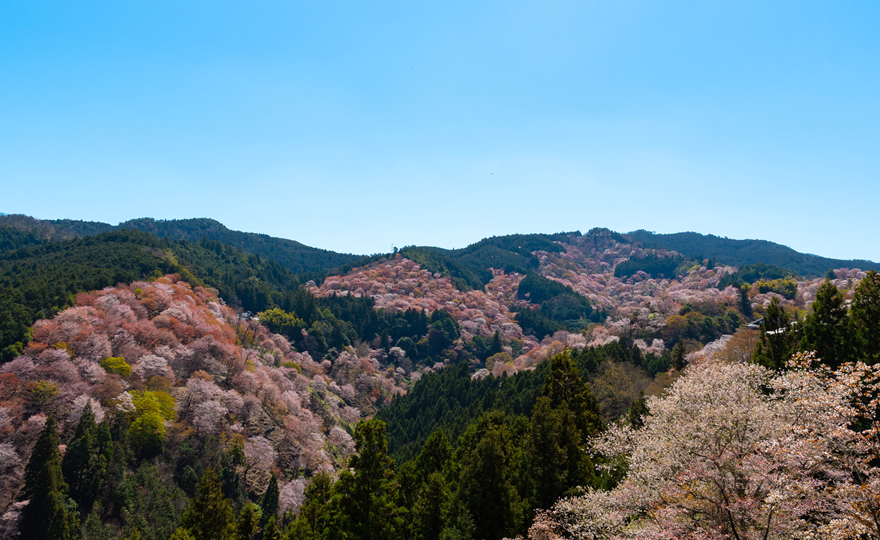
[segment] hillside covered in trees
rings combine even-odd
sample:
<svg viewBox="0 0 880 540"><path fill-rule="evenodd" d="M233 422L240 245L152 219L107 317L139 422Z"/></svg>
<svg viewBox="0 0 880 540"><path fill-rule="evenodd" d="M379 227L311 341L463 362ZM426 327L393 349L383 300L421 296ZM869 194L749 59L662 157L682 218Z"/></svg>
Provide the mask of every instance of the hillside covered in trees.
<svg viewBox="0 0 880 540"><path fill-rule="evenodd" d="M215 220L206 218L175 220L157 220L150 218L133 219L114 226L104 223L64 219L50 220L39 220L19 215L0 216L0 225L26 230L38 231L41 236L52 240L78 238L112 231L137 230L174 241L179 240L197 242L203 239L214 240L275 261L294 273L315 272L338 267L357 261L360 257L356 255L342 254L307 246L295 241L258 234L230 230Z"/></svg>
<svg viewBox="0 0 880 540"><path fill-rule="evenodd" d="M880 284L877 274L850 267L825 268L819 276L758 261L732 267L718 257L664 248L604 229L551 235L514 235L487 239L461 250L413 247L296 274L286 264L199 232L217 227L206 220L140 223L170 225L150 231L8 216L0 231L0 302L3 357L0 361L0 536L14 538L185 538L308 539L367 538L499 540L503 538L639 538L727 536L789 538L795 529L830 538L878 537L869 523L876 471L870 421L850 398L873 399L880 356ZM726 407L763 422L734 453L755 462L705 461L699 448L725 436ZM706 466L728 467L763 498L737 500L732 523L711 502L725 479L706 473ZM837 403L830 417L809 404ZM176 225L192 232L193 238L174 238ZM664 460L686 477L655 466ZM700 425L670 433L669 425ZM797 486L797 494L778 491L785 485Z"/></svg>
<svg viewBox="0 0 880 540"><path fill-rule="evenodd" d="M846 260L834 259L808 254L800 253L786 246L763 240L737 240L691 232L668 234L657 234L642 230L627 233L633 241L640 242L645 248L659 248L677 251L688 256L698 255L700 258L715 259L720 263L732 266L740 266L758 263L781 267L803 275L821 277L830 269L845 267L865 270L878 269L878 263L865 260Z"/></svg>

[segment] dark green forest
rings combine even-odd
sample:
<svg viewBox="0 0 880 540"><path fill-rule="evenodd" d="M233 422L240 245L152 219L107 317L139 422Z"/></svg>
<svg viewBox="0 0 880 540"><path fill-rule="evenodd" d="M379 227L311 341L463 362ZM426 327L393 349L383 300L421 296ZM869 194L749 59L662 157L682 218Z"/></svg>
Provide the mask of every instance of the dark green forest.
<svg viewBox="0 0 880 540"><path fill-rule="evenodd" d="M214 240L202 239L196 242L170 241L143 232L130 230L105 232L92 237L44 243L31 233L0 226L5 252L0 252L0 310L7 315L0 324L0 351L5 362L19 354L28 341L28 328L37 320L51 317L60 310L74 305L76 293L134 281L154 279L167 273L176 273L192 284L215 288L229 305L254 313L279 310L295 321L292 325L275 324L270 316L265 321L270 328L289 337L294 344L319 358L335 349L337 355L344 347L363 341L399 345L415 360L439 356L458 336L457 323L441 311L429 316L423 313L401 312L392 315L376 309L372 299L348 297L314 298L291 271L278 263ZM301 329L307 329L310 335L303 337Z"/></svg>
<svg viewBox="0 0 880 540"><path fill-rule="evenodd" d="M274 517L279 503L278 483L274 476L261 498L248 499L237 469L246 459L237 443L213 438L192 439L186 444L150 452L137 445L137 430L125 414L98 423L87 406L63 456L58 449L60 440L54 419L47 420L26 465L20 499L32 501L22 510L21 531L33 539L109 538L108 522L122 521L132 533L125 538L162 539L371 539L428 539L451 538L493 540L525 532L537 508L548 508L557 498L579 486L610 487L616 479L599 471L584 449L587 438L603 430L595 401L578 366L566 351L549 360L539 374L501 381L504 388L492 399L487 391L463 392L470 398L481 393L485 407L473 408L466 398L467 412L450 438L440 423L433 423L406 460L396 461L388 451L386 423L378 419L360 422L354 430L355 454L335 481L326 473L319 473L309 484L299 513ZM436 386L442 379L420 382L417 388ZM171 471L174 483L162 482ZM444 371L461 374L461 366ZM482 387L499 383L490 379Z"/></svg>
<svg viewBox="0 0 880 540"><path fill-rule="evenodd" d="M175 220L158 220L147 218L130 220L115 226L111 224L64 219L54 220L36 220L25 215L0 216L0 225L39 231L42 237L54 240L76 238L129 229L138 230L173 241L182 240L197 242L204 238L221 242L277 262L294 273L317 272L355 262L361 258L357 255L343 254L307 246L295 241L258 234L230 230L215 220L206 218Z"/></svg>
<svg viewBox="0 0 880 540"><path fill-rule="evenodd" d="M580 232L576 231L572 233L513 235L487 238L461 249L449 249L409 246L402 249L400 254L422 265L430 271L452 276L454 284L461 290L482 289L493 278L489 268L502 269L507 273L516 272L523 274L533 271L538 267L538 259L531 254L535 251L561 252L565 249L555 242L566 240L570 235L580 236Z"/></svg>
<svg viewBox="0 0 880 540"><path fill-rule="evenodd" d="M700 259L715 259L721 263L732 266L741 266L759 263L781 267L806 276L823 277L830 268L858 268L865 270L880 268L878 263L865 260L841 260L800 253L786 246L763 240L737 240L691 232L668 234L658 234L643 230L626 233L635 241L640 243L646 248L674 250L687 257L694 257Z"/></svg>

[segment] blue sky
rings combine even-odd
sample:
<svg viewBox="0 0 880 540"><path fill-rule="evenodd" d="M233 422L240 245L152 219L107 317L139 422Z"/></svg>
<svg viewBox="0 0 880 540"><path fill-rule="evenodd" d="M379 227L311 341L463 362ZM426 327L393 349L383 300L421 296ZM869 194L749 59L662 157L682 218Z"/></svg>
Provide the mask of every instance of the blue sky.
<svg viewBox="0 0 880 540"><path fill-rule="evenodd" d="M642 228L659 232L695 231L737 238L763 238L829 257L880 259L880 151L880 3L874 2L350 2L165 2L9 1L0 6L0 212L115 222L137 217L212 217L234 229L271 234L338 251L372 253L410 244L460 247L491 235L607 227L623 232Z"/></svg>

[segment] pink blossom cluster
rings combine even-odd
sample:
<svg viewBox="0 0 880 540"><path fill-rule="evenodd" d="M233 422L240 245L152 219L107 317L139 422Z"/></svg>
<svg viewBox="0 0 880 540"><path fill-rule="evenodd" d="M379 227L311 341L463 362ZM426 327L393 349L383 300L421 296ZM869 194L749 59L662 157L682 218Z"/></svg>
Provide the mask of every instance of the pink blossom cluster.
<svg viewBox="0 0 880 540"><path fill-rule="evenodd" d="M462 292L454 287L451 278L422 269L419 264L399 255L391 261L379 261L362 268L357 268L342 276L328 277L320 287L314 286L311 290L316 296L323 297L333 294L352 294L359 297L368 296L374 299L377 307L392 310L420 309L430 313L438 309L446 309L459 323L463 329L465 342L474 335L491 336L498 330L505 339L522 339L522 330L515 322L508 308L509 299L515 295L515 285L521 277L509 278L500 273L487 288L490 292L478 291Z"/></svg>
<svg viewBox="0 0 880 540"><path fill-rule="evenodd" d="M649 398L641 429L612 425L608 431L592 441L593 453L604 456L609 467L623 467L626 473L619 485L610 491L587 490L584 494L562 499L550 510L538 513L529 538L640 539L695 538L707 539L874 538L880 536L877 518L880 506L880 471L875 464L880 451L876 435L878 427L874 412L880 395L880 367L847 363L835 372L819 364L811 354L796 354L785 373L775 374L753 364L710 360L690 366L663 396Z"/></svg>
<svg viewBox="0 0 880 540"><path fill-rule="evenodd" d="M268 472L338 470L354 449L348 432L357 421L405 390L411 382L402 369L386 369L380 350L360 358L350 349L334 362L316 363L308 354L294 351L285 337L271 333L256 321L245 321L218 299L216 291L193 287L172 274L151 282L137 282L77 296L77 305L33 326L34 338L21 356L0 367L0 475L3 479L0 492L14 494L31 446L49 414L58 420L64 442L71 436L87 403L99 422L107 415L135 412L134 391L149 390L167 391L175 400L176 418L166 426L168 436L178 437L227 435L244 437L249 483L268 483ZM130 368L122 371L119 359Z"/></svg>

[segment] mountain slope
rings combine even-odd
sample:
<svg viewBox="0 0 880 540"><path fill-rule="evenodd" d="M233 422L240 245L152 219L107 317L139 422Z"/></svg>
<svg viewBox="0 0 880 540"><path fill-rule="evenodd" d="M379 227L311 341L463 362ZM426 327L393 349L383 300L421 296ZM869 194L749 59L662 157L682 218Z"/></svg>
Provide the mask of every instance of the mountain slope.
<svg viewBox="0 0 880 540"><path fill-rule="evenodd" d="M274 260L295 273L318 272L357 261L362 258L357 255L336 253L332 251L310 247L292 240L273 237L267 235L230 230L216 220L204 218L173 220L158 220L147 218L130 220L115 226L104 223L64 219L52 220L40 220L20 215L0 216L0 226L5 225L21 230L37 230L44 237L50 240L68 239L94 235L114 230L134 229L172 240L185 240L196 242L203 238L219 241L249 252Z"/></svg>
<svg viewBox="0 0 880 540"><path fill-rule="evenodd" d="M627 233L635 241L639 242L646 248L661 248L673 250L688 256L697 254L704 258L715 258L718 262L732 266L739 266L760 263L782 267L807 276L823 276L829 269L845 267L865 270L880 268L880 263L864 260L842 260L801 253L786 246L763 240L736 240L692 232L686 232L670 234L657 234L642 230Z"/></svg>
<svg viewBox="0 0 880 540"><path fill-rule="evenodd" d="M103 288L140 279L154 279L164 274L177 273L192 284L214 287L226 301L253 311L265 309L283 292L290 294L298 289L299 284L292 272L275 262L214 241L204 240L195 243L184 241L170 242L140 231L120 230L82 238L49 242L37 245L26 245L32 237L19 238L25 246L0 253L0 351L0 363L15 356L28 341L27 328L37 319L50 317L60 310L73 305L76 293ZM0 226L0 238L7 237L13 247L16 233L2 234L16 230Z"/></svg>

